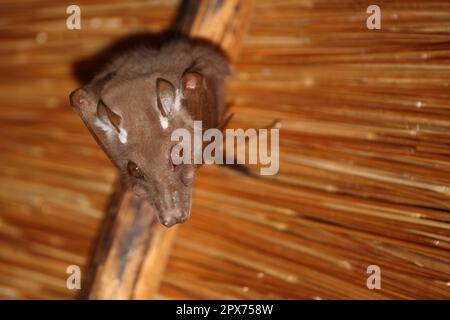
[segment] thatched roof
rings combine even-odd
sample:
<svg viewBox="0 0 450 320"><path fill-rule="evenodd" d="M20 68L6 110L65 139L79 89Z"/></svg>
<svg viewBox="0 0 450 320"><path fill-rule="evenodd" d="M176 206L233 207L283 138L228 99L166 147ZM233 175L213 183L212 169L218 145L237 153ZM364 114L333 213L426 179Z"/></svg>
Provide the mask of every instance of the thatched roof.
<svg viewBox="0 0 450 320"><path fill-rule="evenodd" d="M203 166L198 175L191 219L180 228L157 298L322 298L450 298L450 292L450 151L450 71L447 66L450 60L449 5L447 1L377 1L382 9L382 30L366 30L367 7L353 1L264 1L258 1L240 52L232 66L233 73L227 83L227 98L234 116L229 127L264 128L278 118L281 122L280 139L281 157L280 174L270 178L247 176L220 166ZM73 67L123 36L139 32L162 32L171 25L177 14L178 1L82 1L82 30L68 31L65 26L66 6L54 1L13 2L0 4L0 167L0 298L75 298L78 292L66 289L67 265L85 266L117 177L115 170L69 106L68 95L79 83ZM379 265L382 273L382 290L367 290L368 265ZM85 73L90 69L82 66L78 69Z"/></svg>

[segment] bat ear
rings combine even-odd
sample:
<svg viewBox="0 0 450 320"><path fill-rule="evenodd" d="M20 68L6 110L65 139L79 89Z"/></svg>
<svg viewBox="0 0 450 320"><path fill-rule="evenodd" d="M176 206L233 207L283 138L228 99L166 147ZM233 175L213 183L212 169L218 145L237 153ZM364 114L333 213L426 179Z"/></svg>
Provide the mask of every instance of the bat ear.
<svg viewBox="0 0 450 320"><path fill-rule="evenodd" d="M83 117L88 117L94 115L96 111L101 89L110 79L114 77L114 73L111 72L94 78L94 84L91 83L90 85L77 89L70 94L70 103L77 113L84 119Z"/></svg>
<svg viewBox="0 0 450 320"><path fill-rule="evenodd" d="M226 56L218 51L212 48L204 46L197 46L192 49L193 63L189 69L189 71L194 72L201 74L206 77L214 77L215 80L220 80L230 73Z"/></svg>
<svg viewBox="0 0 450 320"><path fill-rule="evenodd" d="M194 48L192 53L194 61L190 67L184 72L182 80L183 90L192 92L197 90L204 86L213 85L211 84L217 85L222 82L224 77L229 74L228 63L226 57L215 51L209 48L200 46Z"/></svg>
<svg viewBox="0 0 450 320"><path fill-rule="evenodd" d="M112 130L116 131L117 134L119 134L121 130L121 126L122 120L121 116L115 113L107 106L105 104L102 100L100 100L97 106L97 115L98 119L102 124L99 126L107 126Z"/></svg>
<svg viewBox="0 0 450 320"><path fill-rule="evenodd" d="M223 84L224 78L229 72L226 58L212 50L202 47L197 47L192 50L193 61L192 65L184 71L181 81L182 93L187 107L189 111L193 116L195 120L202 120L205 129L216 127L221 117L221 110L223 110Z"/></svg>
<svg viewBox="0 0 450 320"><path fill-rule="evenodd" d="M173 110L175 106L176 90L172 83L162 78L158 78L156 83L157 91L157 104L160 111L163 116L167 117Z"/></svg>
<svg viewBox="0 0 450 320"><path fill-rule="evenodd" d="M73 91L70 95L70 103L98 144L117 167L121 167L120 159L121 145L127 143L127 132L123 127L123 119L100 99L101 93L100 93L106 82L114 76L114 72L103 75L92 83L86 86Z"/></svg>
<svg viewBox="0 0 450 320"><path fill-rule="evenodd" d="M203 77L200 73L189 71L183 75L182 80L183 91L195 91L199 89L203 84Z"/></svg>
<svg viewBox="0 0 450 320"><path fill-rule="evenodd" d="M97 118L96 114L97 114L97 100L92 93L84 88L80 88L70 93L70 102L73 108L77 113L83 121L86 126L91 132L94 136L98 133L96 129L94 124Z"/></svg>
<svg viewBox="0 0 450 320"><path fill-rule="evenodd" d="M97 99L93 97L92 93L84 88L80 88L70 93L70 101L71 105L76 112L78 114L97 142L104 150L105 148L106 141L101 129L95 124L98 120L97 111Z"/></svg>
<svg viewBox="0 0 450 320"><path fill-rule="evenodd" d="M113 141L119 141L126 144L126 131L121 128L122 118L117 114L113 112L110 108L106 106L102 100L98 101L94 98L92 93L84 88L79 88L70 94L70 102L75 111L76 111L97 142L112 160L114 157L114 149L111 147L115 145Z"/></svg>
<svg viewBox="0 0 450 320"><path fill-rule="evenodd" d="M93 100L88 93L84 88L79 88L71 93L69 99L70 99L70 103L77 113L89 111L89 109L93 109L91 110L92 112L95 108L94 107Z"/></svg>

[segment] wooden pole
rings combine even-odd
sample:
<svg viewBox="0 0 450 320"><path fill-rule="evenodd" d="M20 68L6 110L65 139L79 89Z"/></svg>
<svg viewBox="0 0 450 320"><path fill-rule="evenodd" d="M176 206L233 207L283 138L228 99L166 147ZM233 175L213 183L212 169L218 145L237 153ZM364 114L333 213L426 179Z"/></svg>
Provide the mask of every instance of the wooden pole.
<svg viewBox="0 0 450 320"><path fill-rule="evenodd" d="M182 30L192 37L205 39L220 45L231 61L237 58L243 37L248 27L253 11L255 0L229 0L225 1L217 0L210 0L208 1L191 1L186 17L183 20Z"/></svg>
<svg viewBox="0 0 450 320"><path fill-rule="evenodd" d="M157 293L162 274L169 256L170 250L174 241L178 226L167 229L160 225L150 205L145 201L137 197L129 190L120 191L106 217L103 233L100 239L93 257L93 277L89 284L87 296L90 299L150 299ZM185 16L182 21L182 31L192 37L206 39L220 45L232 60L238 54L242 36L250 19L254 1L242 0L212 1L193 1L188 4Z"/></svg>
<svg viewBox="0 0 450 320"><path fill-rule="evenodd" d="M121 192L118 208L114 208L109 213L105 235L101 237L98 252L94 257L99 263L89 296L90 299L144 299L152 297L158 288L161 275L168 257L173 240L176 232L176 228L166 229L160 225L150 205L137 197L130 191Z"/></svg>

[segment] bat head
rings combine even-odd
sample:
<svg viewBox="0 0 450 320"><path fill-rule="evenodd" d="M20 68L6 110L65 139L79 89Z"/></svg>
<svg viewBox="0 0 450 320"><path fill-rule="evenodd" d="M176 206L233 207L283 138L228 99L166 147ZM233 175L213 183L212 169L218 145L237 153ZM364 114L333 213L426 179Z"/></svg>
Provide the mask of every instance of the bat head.
<svg viewBox="0 0 450 320"><path fill-rule="evenodd" d="M174 164L171 154L178 142L172 140L172 131L183 128L193 134L193 120L203 121L203 129L216 127L220 123L223 112L223 80L228 71L226 59L221 55L207 47L192 44L186 41L178 41L165 46L157 51L147 48L134 49L117 58L87 85L72 92L70 96L71 104L93 136L119 170L130 188L141 197L145 197L154 208L161 223L168 227L185 221L190 215L192 191L196 168L193 164Z"/></svg>

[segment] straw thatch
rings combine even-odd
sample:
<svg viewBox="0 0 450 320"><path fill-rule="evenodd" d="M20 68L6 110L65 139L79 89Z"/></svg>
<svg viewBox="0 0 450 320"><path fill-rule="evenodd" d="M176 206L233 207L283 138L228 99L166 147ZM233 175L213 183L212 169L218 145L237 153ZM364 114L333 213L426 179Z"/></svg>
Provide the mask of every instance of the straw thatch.
<svg viewBox="0 0 450 320"><path fill-rule="evenodd" d="M280 118L280 174L267 178L243 174L220 166L203 166L196 183L192 218L180 228L157 298L450 298L450 90L450 4L446 1L377 1L382 10L382 30L366 30L367 2L344 0L294 0L274 1L259 0L256 4L249 30L244 37L227 86L230 111L235 114L229 127L262 128ZM82 1L82 31L69 31L65 29L66 5L56 1L1 2L0 7L0 167L0 298L73 298L78 293L66 289L66 267L71 264L85 266L116 178L116 172L68 105L67 94L78 85L72 70L73 63L94 54L121 36L140 31L160 32L174 22L178 1L96 1ZM368 265L380 265L382 274L382 290L367 290Z"/></svg>

